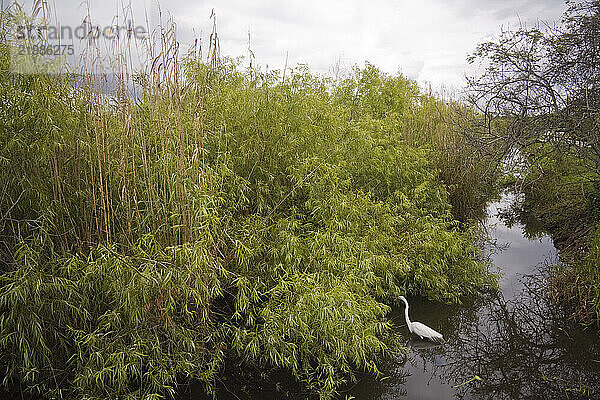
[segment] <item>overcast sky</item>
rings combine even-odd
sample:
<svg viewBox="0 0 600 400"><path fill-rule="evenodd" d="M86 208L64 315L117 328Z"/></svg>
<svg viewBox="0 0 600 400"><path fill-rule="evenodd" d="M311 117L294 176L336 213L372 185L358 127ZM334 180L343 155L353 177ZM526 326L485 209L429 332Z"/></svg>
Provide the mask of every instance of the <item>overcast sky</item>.
<svg viewBox="0 0 600 400"><path fill-rule="evenodd" d="M271 0L267 1L233 0L161 0L163 15L170 13L177 24L179 40L186 49L196 35L206 40L211 30L210 11L215 10L222 54L234 56L248 55L248 31L250 35L250 46L258 63L271 69L283 69L288 53L288 66L304 63L317 73L328 73L337 63L346 70L354 64L362 64L367 60L389 73L401 72L423 84L429 81L435 88L444 85L451 88L461 88L468 67L465 60L479 42L496 38L502 27L517 26L520 21L530 26L538 21L557 21L566 7L563 0L371 0L367 1L345 0ZM56 19L62 24L74 24L81 21L86 11L81 0L50 0L56 9ZM106 0L90 1L93 20L99 24L110 24L111 17L120 9L119 5L128 1ZM152 0L133 0L135 22L144 25L145 14L154 25L158 23L157 1Z"/></svg>

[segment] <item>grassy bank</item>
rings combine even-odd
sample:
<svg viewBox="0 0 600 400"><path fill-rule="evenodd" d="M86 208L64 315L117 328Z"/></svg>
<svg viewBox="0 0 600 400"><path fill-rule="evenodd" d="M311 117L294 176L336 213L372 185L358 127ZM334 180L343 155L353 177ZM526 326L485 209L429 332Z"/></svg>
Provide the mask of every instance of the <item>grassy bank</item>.
<svg viewBox="0 0 600 400"><path fill-rule="evenodd" d="M203 381L210 392L225 360L231 358L264 370L284 369L309 389L327 398L357 370L377 374L380 357L401 349L385 315L399 294L418 294L440 301L456 302L465 295L495 284L476 245L476 218L495 189L485 163L467 144L458 127L470 117L463 107L423 93L416 84L400 75L390 76L367 64L338 81L311 74L307 68L265 73L218 56L214 41L207 61L196 56L180 57L173 37L167 36L159 43L146 69L135 74L138 96L130 96L125 89L132 83L123 69L115 71L120 84L108 96L84 76L20 75L9 73L10 53L2 47L0 79L0 211L1 274L0 303L0 364L5 372L3 384L19 383L35 393L76 398L155 398L173 393L179 378Z"/></svg>
<svg viewBox="0 0 600 400"><path fill-rule="evenodd" d="M550 290L555 300L569 308L574 320L585 324L597 324L600 320L600 277L598 273L599 252L600 192L600 177L590 165L590 160L580 156L583 149L554 144L540 146L531 156L522 179L518 181L517 190L523 194L522 200L516 207L518 218L525 222L529 232L533 236L545 233L551 236L555 245L560 251L560 262L553 274L554 279L550 283Z"/></svg>

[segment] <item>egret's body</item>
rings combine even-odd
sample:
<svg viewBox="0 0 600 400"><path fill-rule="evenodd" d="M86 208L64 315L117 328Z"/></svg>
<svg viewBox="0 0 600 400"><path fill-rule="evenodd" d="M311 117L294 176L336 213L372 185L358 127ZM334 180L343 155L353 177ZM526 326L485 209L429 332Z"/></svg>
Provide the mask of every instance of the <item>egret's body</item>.
<svg viewBox="0 0 600 400"><path fill-rule="evenodd" d="M439 333L433 329L419 322L411 322L409 316L408 310L409 306L408 302L404 296L400 296L400 299L406 304L405 311L405 315L406 323L408 327L410 332L418 335L422 339L426 338L438 342L443 342L443 336Z"/></svg>

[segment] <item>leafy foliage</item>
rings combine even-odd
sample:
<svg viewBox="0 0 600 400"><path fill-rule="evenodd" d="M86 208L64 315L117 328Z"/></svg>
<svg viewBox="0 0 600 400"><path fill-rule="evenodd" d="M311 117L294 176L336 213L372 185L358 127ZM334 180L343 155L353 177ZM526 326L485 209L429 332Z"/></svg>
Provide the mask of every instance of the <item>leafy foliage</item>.
<svg viewBox="0 0 600 400"><path fill-rule="evenodd" d="M316 76L300 66L281 81L279 73L244 70L238 62L217 57L205 61L192 57L173 63L172 47L159 49L157 59L137 76L143 93L135 99L119 91L106 97L86 77L26 76L0 71L0 97L5 105L0 112L1 205L2 283L0 290L0 362L5 371L5 385L16 378L43 395L82 398L154 398L172 393L179 377L204 381L208 392L226 357L235 358L264 369L284 368L309 388L327 398L358 369L376 374L379 358L401 348L386 319L387 305L395 296L409 292L442 301L460 301L461 296L495 284L477 248L475 227L456 221L448 191L474 186L471 180L483 174L474 154L446 156L446 151L465 151L460 132L450 129L450 106L420 93L415 83L400 76L389 76L368 65L339 82ZM491 190L486 186L461 212L468 214ZM444 184L443 165L454 171Z"/></svg>

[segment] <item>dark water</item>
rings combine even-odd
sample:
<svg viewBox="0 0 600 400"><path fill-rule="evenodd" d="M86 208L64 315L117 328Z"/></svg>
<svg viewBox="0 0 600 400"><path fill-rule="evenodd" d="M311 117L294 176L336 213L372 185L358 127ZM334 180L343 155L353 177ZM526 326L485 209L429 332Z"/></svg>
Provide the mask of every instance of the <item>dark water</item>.
<svg viewBox="0 0 600 400"><path fill-rule="evenodd" d="M407 355L390 361L385 366L385 378L380 380L364 376L356 383L343 388L340 398L377 399L600 399L600 336L592 329L587 331L569 322L561 309L547 300L544 285L550 264L556 260L556 250L549 238L530 240L524 236L524 227L518 224L508 227L497 217L498 210L507 207L512 199L507 195L501 201L490 206L487 226L496 244L488 246L487 251L494 264L502 273L500 292L466 300L460 305L445 305L409 297L411 320L425 323L442 333L446 339L446 344L438 345L410 337L404 321L403 308L394 309L391 316L399 335L403 335L410 350ZM305 398L291 383L279 382L280 390L269 384L259 387L239 374L220 384L218 399L252 399ZM200 399L197 391L192 388L181 395L181 399Z"/></svg>
<svg viewBox="0 0 600 400"><path fill-rule="evenodd" d="M512 199L507 195L503 200L490 206L487 225L492 238L497 240L497 246L489 246L487 250L494 264L502 273L500 293L468 301L458 306L446 306L417 299L409 299L411 318L425 323L440 331L448 341L443 346L435 346L412 338L407 342L411 350L405 360L397 360L390 373L390 378L382 381L363 379L346 393L358 399L584 399L600 399L600 337L594 329L586 330L569 322L565 312L548 300L545 288L549 265L556 260L557 253L549 238L530 240L524 236L524 227L517 224L509 228L497 216L498 210L507 207ZM399 323L399 332L408 337L408 331L403 322L402 309L394 311L393 319Z"/></svg>

